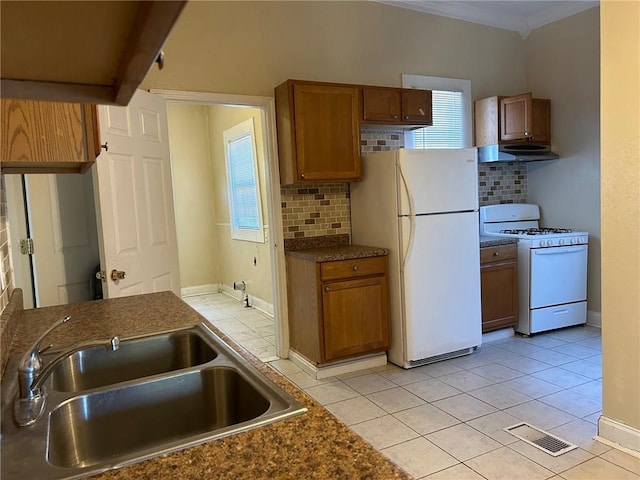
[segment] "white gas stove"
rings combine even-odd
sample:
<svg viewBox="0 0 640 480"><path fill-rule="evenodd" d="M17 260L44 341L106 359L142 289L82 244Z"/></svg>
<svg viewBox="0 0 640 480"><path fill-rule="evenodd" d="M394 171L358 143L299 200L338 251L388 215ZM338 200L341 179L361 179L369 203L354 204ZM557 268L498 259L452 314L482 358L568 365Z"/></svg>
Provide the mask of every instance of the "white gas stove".
<svg viewBox="0 0 640 480"><path fill-rule="evenodd" d="M586 323L587 304L586 300L587 282L588 233L564 228L543 228L539 226L540 213L538 205L528 204L504 204L480 207L480 234L485 235L518 239L519 320L516 331L527 335L553 329Z"/></svg>

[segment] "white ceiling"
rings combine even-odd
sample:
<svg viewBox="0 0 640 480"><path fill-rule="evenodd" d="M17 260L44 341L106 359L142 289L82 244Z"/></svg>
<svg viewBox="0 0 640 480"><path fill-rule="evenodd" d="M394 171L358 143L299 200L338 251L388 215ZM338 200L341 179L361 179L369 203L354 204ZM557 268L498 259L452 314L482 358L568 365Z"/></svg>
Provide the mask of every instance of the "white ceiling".
<svg viewBox="0 0 640 480"><path fill-rule="evenodd" d="M599 0L541 0L537 1L521 0L504 0L500 1L478 0L459 1L455 0L438 0L434 1L422 0L377 0L383 3L413 10L467 21L519 32L524 39L532 30L599 5Z"/></svg>

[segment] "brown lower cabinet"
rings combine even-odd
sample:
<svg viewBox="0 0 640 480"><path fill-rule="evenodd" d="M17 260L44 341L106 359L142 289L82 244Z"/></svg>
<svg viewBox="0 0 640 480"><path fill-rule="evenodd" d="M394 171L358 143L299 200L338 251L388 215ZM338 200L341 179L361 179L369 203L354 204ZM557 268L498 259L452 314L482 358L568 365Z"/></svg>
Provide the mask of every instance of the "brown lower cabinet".
<svg viewBox="0 0 640 480"><path fill-rule="evenodd" d="M482 247L480 251L481 275L482 321L482 333L516 325L518 320L518 294L517 271L517 249L516 244Z"/></svg>
<svg viewBox="0 0 640 480"><path fill-rule="evenodd" d="M287 256L287 280L290 340L290 347L317 365L348 358L388 350L390 342L387 276L387 257L383 256L324 262L317 262L313 260Z"/></svg>

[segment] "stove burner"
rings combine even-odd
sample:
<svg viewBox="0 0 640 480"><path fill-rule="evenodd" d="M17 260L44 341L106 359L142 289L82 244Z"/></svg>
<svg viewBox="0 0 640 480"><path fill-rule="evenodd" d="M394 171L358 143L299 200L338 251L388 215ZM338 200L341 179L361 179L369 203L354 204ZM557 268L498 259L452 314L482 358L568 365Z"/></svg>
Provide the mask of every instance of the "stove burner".
<svg viewBox="0 0 640 480"><path fill-rule="evenodd" d="M510 229L500 230L500 233L506 234L523 235L544 235L564 233L570 233L573 231L571 229L557 228L529 228L525 229Z"/></svg>

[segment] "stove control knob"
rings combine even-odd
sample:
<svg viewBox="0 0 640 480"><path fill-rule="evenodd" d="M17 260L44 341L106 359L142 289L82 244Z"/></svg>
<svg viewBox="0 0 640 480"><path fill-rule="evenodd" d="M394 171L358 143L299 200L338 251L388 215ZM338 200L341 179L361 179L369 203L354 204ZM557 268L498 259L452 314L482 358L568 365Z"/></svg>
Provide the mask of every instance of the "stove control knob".
<svg viewBox="0 0 640 480"><path fill-rule="evenodd" d="M572 238L571 238L570 242L573 246L574 245L578 244L579 240L579 238L578 237L574 237Z"/></svg>
<svg viewBox="0 0 640 480"><path fill-rule="evenodd" d="M558 243L560 244L558 245L562 245L561 246L565 244L565 240L564 239L560 239Z"/></svg>
<svg viewBox="0 0 640 480"><path fill-rule="evenodd" d="M589 242L588 241L587 237L580 237L580 242L585 244Z"/></svg>
<svg viewBox="0 0 640 480"><path fill-rule="evenodd" d="M552 239L548 239L550 240L547 240L546 244L549 248L550 247L554 245L554 241Z"/></svg>

